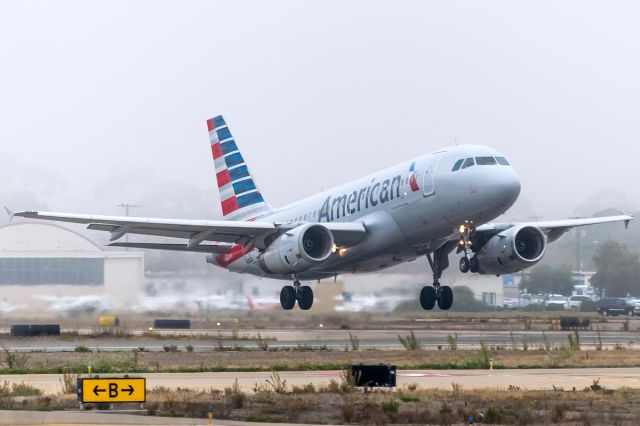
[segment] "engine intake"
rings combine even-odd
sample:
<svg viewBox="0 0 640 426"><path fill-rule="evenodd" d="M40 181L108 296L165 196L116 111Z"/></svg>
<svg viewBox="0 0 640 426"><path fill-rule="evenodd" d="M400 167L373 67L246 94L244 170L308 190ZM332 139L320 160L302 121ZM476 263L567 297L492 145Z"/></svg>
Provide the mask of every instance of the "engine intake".
<svg viewBox="0 0 640 426"><path fill-rule="evenodd" d="M545 253L547 241L546 237L542 231L536 227L532 226L521 226L519 227L513 227L498 234L490 238L479 251L477 255L481 274L493 274L500 275L506 273L513 273L534 265L541 260Z"/></svg>
<svg viewBox="0 0 640 426"><path fill-rule="evenodd" d="M273 274L286 274L306 271L315 265L328 259L332 253L334 241L331 231L323 225L315 224L305 224L286 232L271 243L260 257L260 266L265 272Z"/></svg>

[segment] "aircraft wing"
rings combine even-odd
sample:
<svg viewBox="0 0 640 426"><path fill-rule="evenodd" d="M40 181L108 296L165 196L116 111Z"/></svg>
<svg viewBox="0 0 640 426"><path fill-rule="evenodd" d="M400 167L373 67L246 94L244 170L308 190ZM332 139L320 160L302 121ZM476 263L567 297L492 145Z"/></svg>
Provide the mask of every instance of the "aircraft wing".
<svg viewBox="0 0 640 426"><path fill-rule="evenodd" d="M148 243L146 247L130 245L130 247L206 252L227 252L225 247L234 244L252 244L259 248L265 248L265 238L275 235L279 235L300 225L299 223L281 223L265 221L246 221L190 220L91 215L32 211L23 211L12 215L25 218L74 223L87 225L87 229L111 232L111 241L117 240L127 234L133 234L188 239L187 245L159 244L152 244ZM321 223L332 232L336 245L347 247L357 244L363 237L366 231L364 225L359 222L349 222L345 223ZM205 245L199 244L207 241L228 244ZM125 247L124 243L111 244Z"/></svg>
<svg viewBox="0 0 640 426"><path fill-rule="evenodd" d="M475 229L475 233L493 233L500 232L515 226L535 226L544 232L547 236L549 242L555 241L567 231L575 227L616 222L624 222L626 227L634 217L630 215L618 215L616 216L611 216L575 219L567 219L548 221L518 222L508 223L490 223L479 226Z"/></svg>

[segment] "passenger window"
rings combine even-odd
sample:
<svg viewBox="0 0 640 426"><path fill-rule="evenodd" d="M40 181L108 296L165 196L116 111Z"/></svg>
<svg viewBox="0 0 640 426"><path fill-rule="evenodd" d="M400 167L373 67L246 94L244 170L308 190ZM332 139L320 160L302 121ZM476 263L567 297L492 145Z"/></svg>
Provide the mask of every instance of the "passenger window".
<svg viewBox="0 0 640 426"><path fill-rule="evenodd" d="M505 157L496 157L498 164L503 165L510 165L510 164L506 159Z"/></svg>
<svg viewBox="0 0 640 426"><path fill-rule="evenodd" d="M464 162L462 169L464 169L473 166L475 163L473 158L467 158Z"/></svg>
<svg viewBox="0 0 640 426"><path fill-rule="evenodd" d="M462 164L464 161L464 159L459 159L454 165L452 169L452 172L459 170L462 165Z"/></svg>
<svg viewBox="0 0 640 426"><path fill-rule="evenodd" d="M476 157L476 164L479 165L496 165L496 161L494 157Z"/></svg>

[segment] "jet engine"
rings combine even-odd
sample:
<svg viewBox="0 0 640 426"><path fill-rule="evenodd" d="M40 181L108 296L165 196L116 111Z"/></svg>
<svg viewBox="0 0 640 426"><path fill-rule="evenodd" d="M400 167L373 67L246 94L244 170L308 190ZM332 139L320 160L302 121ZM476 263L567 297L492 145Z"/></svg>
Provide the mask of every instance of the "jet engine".
<svg viewBox="0 0 640 426"><path fill-rule="evenodd" d="M305 271L317 264L323 262L331 256L334 243L334 239L330 230L323 225L315 224L306 224L288 231L273 241L261 255L259 259L260 266L265 272L275 274L287 274Z"/></svg>
<svg viewBox="0 0 640 426"><path fill-rule="evenodd" d="M536 227L532 226L520 226L510 228L491 237L480 249L476 256L479 263L479 272L482 274L492 274L499 275L507 273L513 273L534 265L541 260L545 252L547 243L546 237L542 231Z"/></svg>

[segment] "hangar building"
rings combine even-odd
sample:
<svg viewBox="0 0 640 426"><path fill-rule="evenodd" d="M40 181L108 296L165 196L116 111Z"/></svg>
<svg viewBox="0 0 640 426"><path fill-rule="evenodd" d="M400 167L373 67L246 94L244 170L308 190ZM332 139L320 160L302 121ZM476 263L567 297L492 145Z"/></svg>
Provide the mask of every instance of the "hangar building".
<svg viewBox="0 0 640 426"><path fill-rule="evenodd" d="M107 251L86 237L72 230L55 224L35 222L19 222L0 227L0 294L5 302L13 303L30 304L33 296L46 296L67 297L97 295L105 295L118 305L132 305L137 302L144 283L144 253L124 251Z"/></svg>

